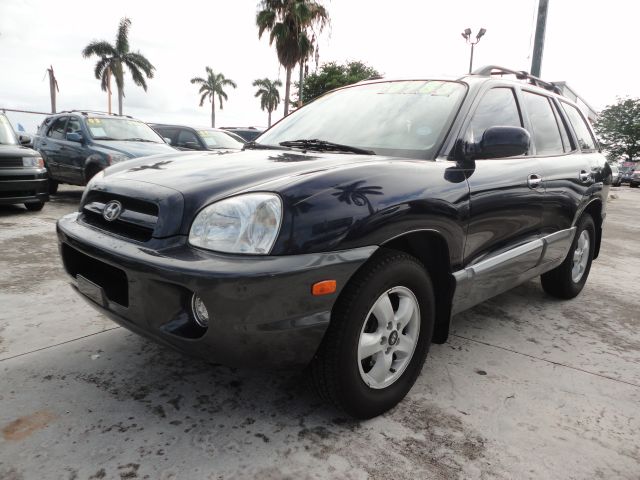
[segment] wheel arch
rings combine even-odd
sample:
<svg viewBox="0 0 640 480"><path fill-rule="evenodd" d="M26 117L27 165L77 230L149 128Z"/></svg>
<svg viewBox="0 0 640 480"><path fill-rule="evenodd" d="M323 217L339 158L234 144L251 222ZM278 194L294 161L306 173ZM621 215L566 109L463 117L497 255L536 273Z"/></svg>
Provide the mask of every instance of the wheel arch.
<svg viewBox="0 0 640 480"><path fill-rule="evenodd" d="M600 250L602 234L602 226L604 218L603 213L603 204L601 199L597 198L589 202L584 209L580 216L580 217L586 213L588 213L592 218L594 222L595 226L596 235L594 253L593 259L597 258Z"/></svg>
<svg viewBox="0 0 640 480"><path fill-rule="evenodd" d="M451 271L450 253L448 244L444 236L435 230L419 230L405 233L387 240L380 245L379 251L385 249L391 249L404 252L417 258L423 265L431 277L434 292L436 316L432 343L443 343L447 340L449 329L452 307L452 300L455 289L455 280Z"/></svg>
<svg viewBox="0 0 640 480"><path fill-rule="evenodd" d="M89 182L87 181L94 175L88 175L92 172L97 173L105 168L109 165L106 165L102 155L96 153L88 156L85 162L83 170L83 180L85 184Z"/></svg>

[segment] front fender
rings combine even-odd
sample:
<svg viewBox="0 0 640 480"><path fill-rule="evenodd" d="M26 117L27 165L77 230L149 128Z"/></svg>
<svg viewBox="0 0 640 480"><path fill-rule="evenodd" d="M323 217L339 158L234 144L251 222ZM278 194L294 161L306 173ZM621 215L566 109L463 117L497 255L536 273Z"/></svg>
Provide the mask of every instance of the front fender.
<svg viewBox="0 0 640 480"><path fill-rule="evenodd" d="M438 232L448 243L452 268L461 265L469 210L469 189L466 179L454 162L406 160L399 159L370 164L363 164L321 172L315 176L306 176L298 182L288 186L280 192L285 208L282 231L272 253L279 254L295 254L342 250L372 245L381 245L398 236L417 230L430 230Z"/></svg>

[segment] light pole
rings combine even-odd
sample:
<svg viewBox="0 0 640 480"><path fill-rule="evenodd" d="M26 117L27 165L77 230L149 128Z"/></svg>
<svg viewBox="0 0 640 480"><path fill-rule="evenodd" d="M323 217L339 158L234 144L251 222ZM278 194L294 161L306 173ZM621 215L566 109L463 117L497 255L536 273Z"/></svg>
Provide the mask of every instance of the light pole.
<svg viewBox="0 0 640 480"><path fill-rule="evenodd" d="M474 50L475 46L486 32L486 28L481 28L477 33L475 41L471 40L471 36L472 32L470 28L466 28L461 34L465 41L470 44L471 48L469 68L469 73L473 72L472 71Z"/></svg>

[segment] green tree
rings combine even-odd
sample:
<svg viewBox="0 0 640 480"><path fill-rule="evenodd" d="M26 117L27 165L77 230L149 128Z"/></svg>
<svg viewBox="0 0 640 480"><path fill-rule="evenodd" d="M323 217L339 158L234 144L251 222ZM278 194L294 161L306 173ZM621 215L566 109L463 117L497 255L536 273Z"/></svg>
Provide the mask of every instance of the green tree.
<svg viewBox="0 0 640 480"><path fill-rule="evenodd" d="M280 96L278 88L282 86L282 82L278 80L271 81L268 77L263 79L258 79L253 82L253 87L259 87L255 94L255 97L260 97L261 109L268 111L268 127L271 127L271 118L272 112L276 109L280 102Z"/></svg>
<svg viewBox="0 0 640 480"><path fill-rule="evenodd" d="M219 101L220 109L223 110L223 101L228 99L226 92L224 91L224 87L229 86L236 88L237 86L233 80L227 78L221 73L216 74L208 65L206 68L207 78L195 77L190 80L191 83L200 85L199 93L201 94L200 102L200 106L203 106L205 100L208 98L211 102L212 109L211 114L211 121L212 127L215 127L215 97L217 96Z"/></svg>
<svg viewBox="0 0 640 480"><path fill-rule="evenodd" d="M305 85L303 91L303 103L306 103L331 90L372 78L382 76L375 68L367 66L365 63L358 61L352 61L344 64L338 64L334 62L330 62L322 65L319 72L308 75L305 79ZM295 87L299 87L297 82Z"/></svg>
<svg viewBox="0 0 640 480"><path fill-rule="evenodd" d="M124 66L128 69L135 84L147 91L145 76L149 79L153 78L155 67L139 51L131 53L128 37L129 30L131 23L130 19L123 17L119 24L115 46L106 41L93 41L86 46L82 52L83 57L88 58L95 54L99 59L94 69L95 78L101 80L101 87L104 92L108 89L110 75L114 75L118 92L118 111L121 116L124 93Z"/></svg>
<svg viewBox="0 0 640 480"><path fill-rule="evenodd" d="M598 119L594 126L597 134L604 149L606 149L610 160L615 160L625 156L631 161L636 157L640 156L640 99L628 99L619 99L616 104L607 106L604 110L600 112Z"/></svg>
<svg viewBox="0 0 640 480"><path fill-rule="evenodd" d="M267 29L270 33L270 45L275 44L278 58L280 63L286 70L286 75L284 105L284 115L288 115L289 109L291 78L292 70L297 63L303 64L306 58L314 51L315 29L321 30L329 20L329 16L325 7L313 0L261 0L259 4L259 10L256 17L259 39Z"/></svg>

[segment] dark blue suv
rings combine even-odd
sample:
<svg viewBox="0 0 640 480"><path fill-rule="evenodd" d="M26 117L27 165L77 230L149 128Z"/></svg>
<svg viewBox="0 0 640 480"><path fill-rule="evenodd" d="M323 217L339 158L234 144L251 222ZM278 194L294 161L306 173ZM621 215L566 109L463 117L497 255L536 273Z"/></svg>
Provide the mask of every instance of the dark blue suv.
<svg viewBox="0 0 640 480"><path fill-rule="evenodd" d="M55 193L59 183L78 185L85 185L97 173L109 166L133 158L175 152L157 133L144 123L127 116L121 116L85 111L70 111L47 117L41 126L34 140L34 149L38 150L42 156L49 173L50 193Z"/></svg>

